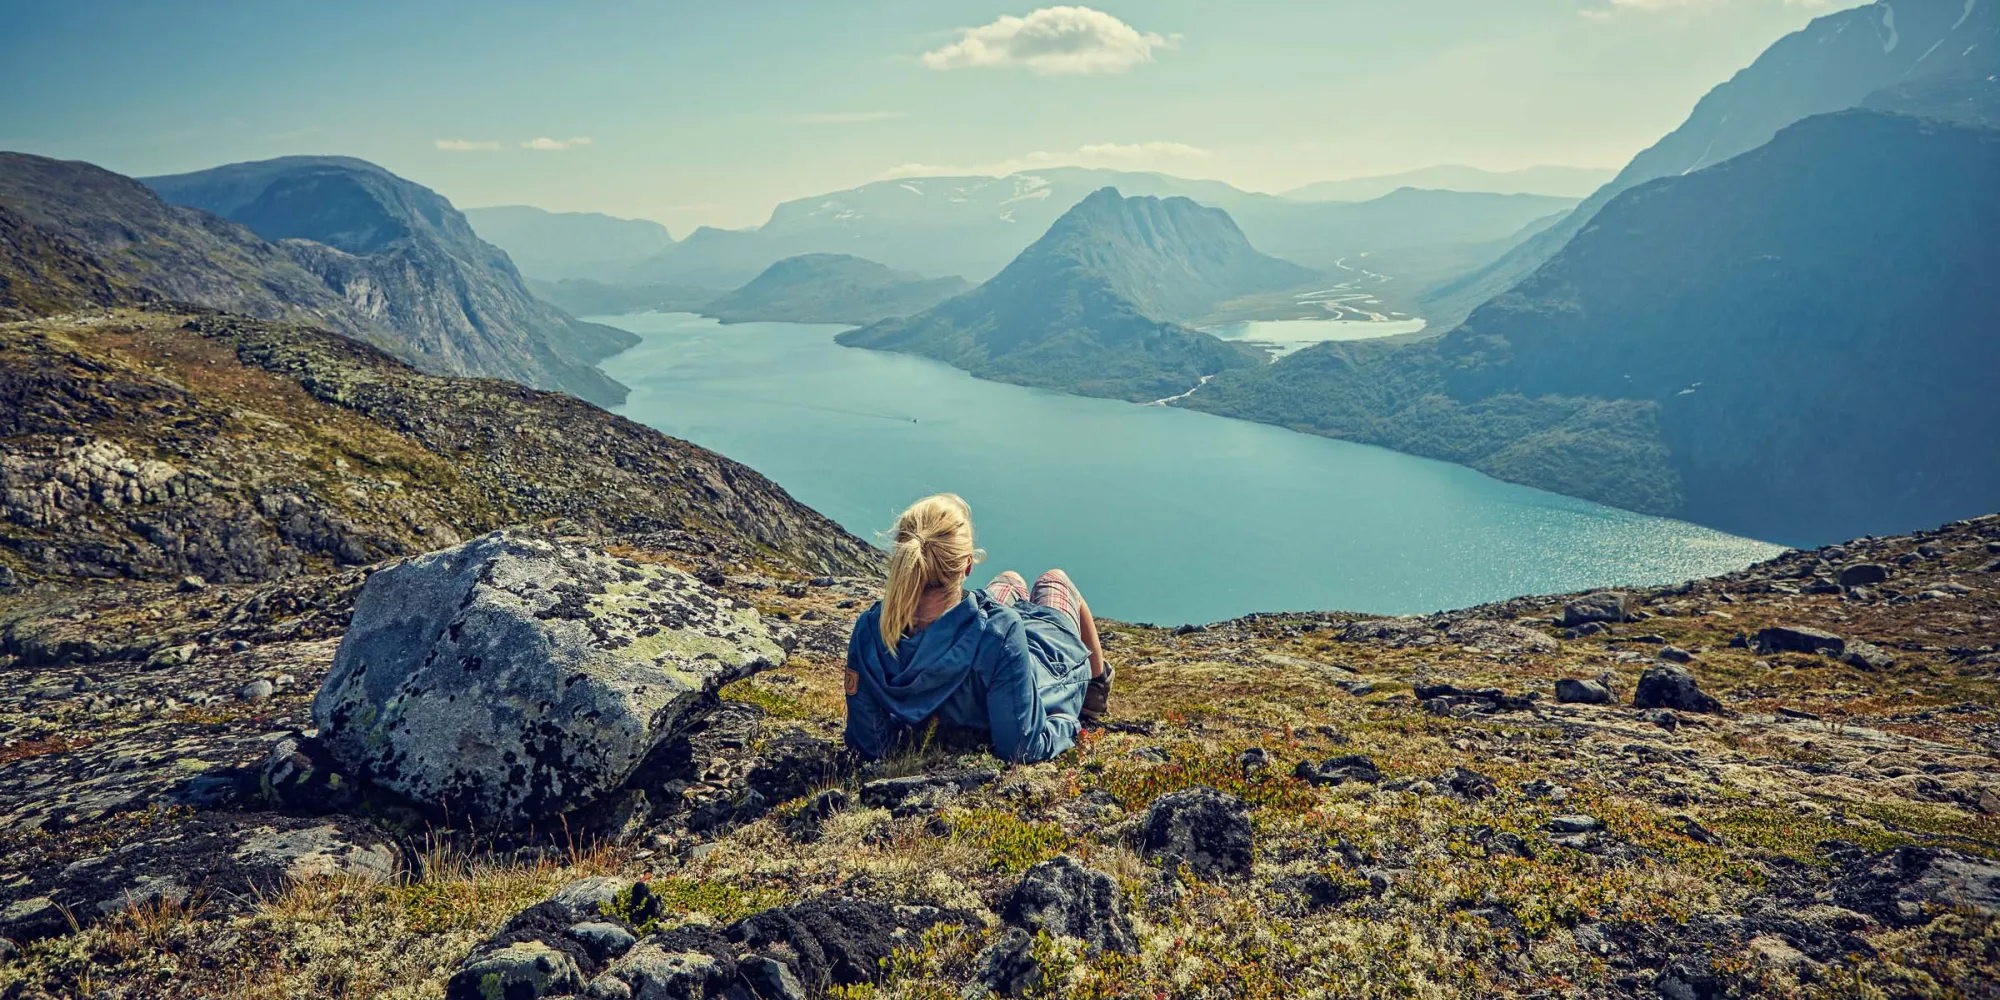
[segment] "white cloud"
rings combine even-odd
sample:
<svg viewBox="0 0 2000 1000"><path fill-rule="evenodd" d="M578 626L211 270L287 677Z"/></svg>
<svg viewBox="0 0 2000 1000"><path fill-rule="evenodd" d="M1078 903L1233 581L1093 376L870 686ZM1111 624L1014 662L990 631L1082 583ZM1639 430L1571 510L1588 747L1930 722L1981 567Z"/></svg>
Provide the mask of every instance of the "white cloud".
<svg viewBox="0 0 2000 1000"><path fill-rule="evenodd" d="M1152 61L1155 51L1169 47L1171 41L1157 34L1140 31L1110 14L1083 6L1058 6L1039 9L1021 17L1007 15L981 27L960 29L960 40L921 55L922 64L934 70L1021 67L1042 75L1122 73L1139 64Z"/></svg>
<svg viewBox="0 0 2000 1000"><path fill-rule="evenodd" d="M907 163L892 168L883 175L887 179L930 176L1003 176L1018 172L1062 166L1088 167L1137 171L1173 172L1212 157L1211 151L1183 143L1167 141L1151 141L1127 144L1111 143L1088 144L1071 151L1034 151L992 163L976 165L950 165Z"/></svg>
<svg viewBox="0 0 2000 1000"><path fill-rule="evenodd" d="M497 140L436 139L433 146L438 150L456 152L472 152L495 151L500 149L501 145Z"/></svg>
<svg viewBox="0 0 2000 1000"><path fill-rule="evenodd" d="M865 123L905 118L908 113L896 111L863 111L854 112L809 113L793 115L786 118L787 123L805 125L836 125Z"/></svg>
<svg viewBox="0 0 2000 1000"><path fill-rule="evenodd" d="M591 145L592 141L589 137L574 137L565 140L546 137L539 137L520 143L522 149L542 151L558 151L565 150L575 147Z"/></svg>

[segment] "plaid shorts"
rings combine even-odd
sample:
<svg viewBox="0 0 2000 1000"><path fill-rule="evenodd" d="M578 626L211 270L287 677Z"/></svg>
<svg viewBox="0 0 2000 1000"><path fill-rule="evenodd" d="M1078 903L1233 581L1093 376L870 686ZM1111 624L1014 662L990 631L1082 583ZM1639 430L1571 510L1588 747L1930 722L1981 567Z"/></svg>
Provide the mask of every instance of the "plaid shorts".
<svg viewBox="0 0 2000 1000"><path fill-rule="evenodd" d="M1031 588L1019 574L1011 570L998 574L984 589L989 596L1000 603L1008 605L1025 602L1058 610L1067 617L1071 625L1080 628L1080 609L1083 603L1080 593L1066 574L1061 569L1052 569L1040 576Z"/></svg>

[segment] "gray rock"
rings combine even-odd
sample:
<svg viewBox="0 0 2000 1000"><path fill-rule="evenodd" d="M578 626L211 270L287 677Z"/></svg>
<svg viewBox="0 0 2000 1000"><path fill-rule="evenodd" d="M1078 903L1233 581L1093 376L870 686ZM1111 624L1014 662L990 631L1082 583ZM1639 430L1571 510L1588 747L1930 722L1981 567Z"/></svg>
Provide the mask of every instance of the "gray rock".
<svg viewBox="0 0 2000 1000"><path fill-rule="evenodd" d="M1874 563L1858 563L1841 568L1837 580L1842 587L1860 587L1877 585L1887 581L1890 575L1889 567Z"/></svg>
<svg viewBox="0 0 2000 1000"><path fill-rule="evenodd" d="M1620 623L1630 620L1627 595L1623 593L1606 591L1586 595L1565 605L1562 617L1562 626L1573 628L1589 623Z"/></svg>
<svg viewBox="0 0 2000 1000"><path fill-rule="evenodd" d="M207 588L207 583L202 577L195 575L185 575L178 581L177 591L184 593L200 592Z"/></svg>
<svg viewBox="0 0 2000 1000"><path fill-rule="evenodd" d="M596 962L605 963L623 955L635 944L637 939L625 928L617 924L600 921L593 921L575 924L565 929L564 935L582 944Z"/></svg>
<svg viewBox="0 0 2000 1000"><path fill-rule="evenodd" d="M1594 817L1582 814L1557 815L1546 822L1545 827L1549 832L1559 834L1576 834L1594 832L1602 829L1602 823Z"/></svg>
<svg viewBox="0 0 2000 1000"><path fill-rule="evenodd" d="M1776 626L1760 630L1753 639L1756 650L1762 654L1781 652L1814 653L1837 657L1844 650L1845 640L1834 634L1811 628L1787 626Z"/></svg>
<svg viewBox="0 0 2000 1000"><path fill-rule="evenodd" d="M1171 865L1184 863L1200 879L1248 875L1254 859L1253 831L1246 802L1237 797L1206 786L1199 786L1158 796L1149 807L1143 823L1142 851L1146 857Z"/></svg>
<svg viewBox="0 0 2000 1000"><path fill-rule="evenodd" d="M1029 868L1001 908L1002 918L1009 924L1026 930L1076 938L1086 943L1093 955L1106 951L1128 954L1137 953L1138 945L1119 887L1109 875L1086 866L1065 854Z"/></svg>
<svg viewBox="0 0 2000 1000"><path fill-rule="evenodd" d="M1644 709L1666 709L1702 713L1717 713L1723 709L1717 700L1700 689L1693 675L1683 667L1662 663L1646 668L1634 691L1633 706Z"/></svg>
<svg viewBox="0 0 2000 1000"><path fill-rule="evenodd" d="M1659 652L1659 657L1664 660L1685 665L1694 662L1695 658L1693 654L1686 650L1672 645L1666 645Z"/></svg>
<svg viewBox="0 0 2000 1000"><path fill-rule="evenodd" d="M711 988L718 993L728 985L729 973L714 957L701 951L669 951L651 937L636 945L589 984L585 995L592 1000L688 1000L712 995Z"/></svg>
<svg viewBox="0 0 2000 1000"><path fill-rule="evenodd" d="M567 885L552 895L547 902L561 908L572 923L586 923L606 914L610 906L620 897L632 892L636 884L633 880L610 876L590 876Z"/></svg>
<svg viewBox="0 0 2000 1000"><path fill-rule="evenodd" d="M939 774L919 775L874 780L864 783L860 790L860 800L865 807L890 809L892 814L900 817L934 811L961 794L989 784L998 779L999 772L988 769L970 769Z"/></svg>
<svg viewBox="0 0 2000 1000"><path fill-rule="evenodd" d="M1555 692L1557 701L1561 703L1574 703L1604 705L1612 703L1614 699L1612 693L1600 683L1592 680L1564 678L1556 681Z"/></svg>
<svg viewBox="0 0 2000 1000"><path fill-rule="evenodd" d="M776 636L755 614L671 567L642 564L519 532L496 532L451 549L416 557L372 574L358 598L351 623L312 710L324 742L341 769L476 826L517 826L586 806L619 785L716 688L785 659Z"/></svg>
<svg viewBox="0 0 2000 1000"><path fill-rule="evenodd" d="M541 998L572 995L584 988L584 979L574 960L562 952L540 941L524 941L512 944L471 961L454 973L445 988L445 1000L537 1000Z"/></svg>
<svg viewBox="0 0 2000 1000"><path fill-rule="evenodd" d="M1929 922L1939 909L1965 908L1987 916L2000 911L2000 863L1941 848L1903 846L1854 863L1833 887L1833 901L1838 905L1873 916L1895 926L1909 926Z"/></svg>
<svg viewBox="0 0 2000 1000"><path fill-rule="evenodd" d="M37 896L15 901L0 907L0 936L19 941L31 941L60 934L68 930L68 919L54 901L46 896Z"/></svg>
<svg viewBox="0 0 2000 1000"><path fill-rule="evenodd" d="M12 961L20 955L20 947L11 939L4 937L0 937L0 963Z"/></svg>
<svg viewBox="0 0 2000 1000"><path fill-rule="evenodd" d="M1841 662L1862 669L1876 671L1885 669L1893 665L1894 657L1884 650L1870 643L1858 641L1848 641L1839 656Z"/></svg>
<svg viewBox="0 0 2000 1000"><path fill-rule="evenodd" d="M275 688L271 681L263 679L258 679L242 686L236 693L237 699L245 701L261 701L269 699L273 695Z"/></svg>
<svg viewBox="0 0 2000 1000"><path fill-rule="evenodd" d="M273 806L292 811L321 814L348 810L359 800L359 788L351 779L339 774L321 742L294 731L274 743L270 753L259 772L259 789L263 798Z"/></svg>
<svg viewBox="0 0 2000 1000"><path fill-rule="evenodd" d="M752 954L738 962L738 973L757 1000L806 1000L809 994L789 965L772 957Z"/></svg>

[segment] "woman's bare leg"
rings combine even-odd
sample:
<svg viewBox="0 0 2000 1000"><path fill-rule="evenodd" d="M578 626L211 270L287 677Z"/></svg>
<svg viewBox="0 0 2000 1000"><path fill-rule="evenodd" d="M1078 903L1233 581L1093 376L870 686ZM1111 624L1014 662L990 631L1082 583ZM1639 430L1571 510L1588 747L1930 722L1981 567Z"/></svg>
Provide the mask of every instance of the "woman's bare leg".
<svg viewBox="0 0 2000 1000"><path fill-rule="evenodd" d="M1103 676L1106 668L1106 663L1093 617L1085 601L1079 596L1078 616L1081 636L1089 652L1093 678Z"/></svg>

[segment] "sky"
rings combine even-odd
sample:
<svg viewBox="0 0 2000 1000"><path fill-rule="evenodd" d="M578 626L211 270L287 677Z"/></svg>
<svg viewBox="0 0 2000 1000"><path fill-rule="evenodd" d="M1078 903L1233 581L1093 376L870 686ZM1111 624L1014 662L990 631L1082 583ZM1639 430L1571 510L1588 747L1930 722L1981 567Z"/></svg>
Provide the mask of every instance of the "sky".
<svg viewBox="0 0 2000 1000"><path fill-rule="evenodd" d="M1039 7L1000 0L573 0L569 3L267 0L8 0L0 55L0 148L88 161L137 177L296 153L358 155L435 189L462 207L512 203L658 220L679 237L698 225L756 226L778 202L897 176L1006 171L1060 164L1155 170L1266 191L1453 162L1502 170L1543 163L1614 168L1679 124L1697 100L1781 36L1853 0L1106 0L1094 6Z"/></svg>

